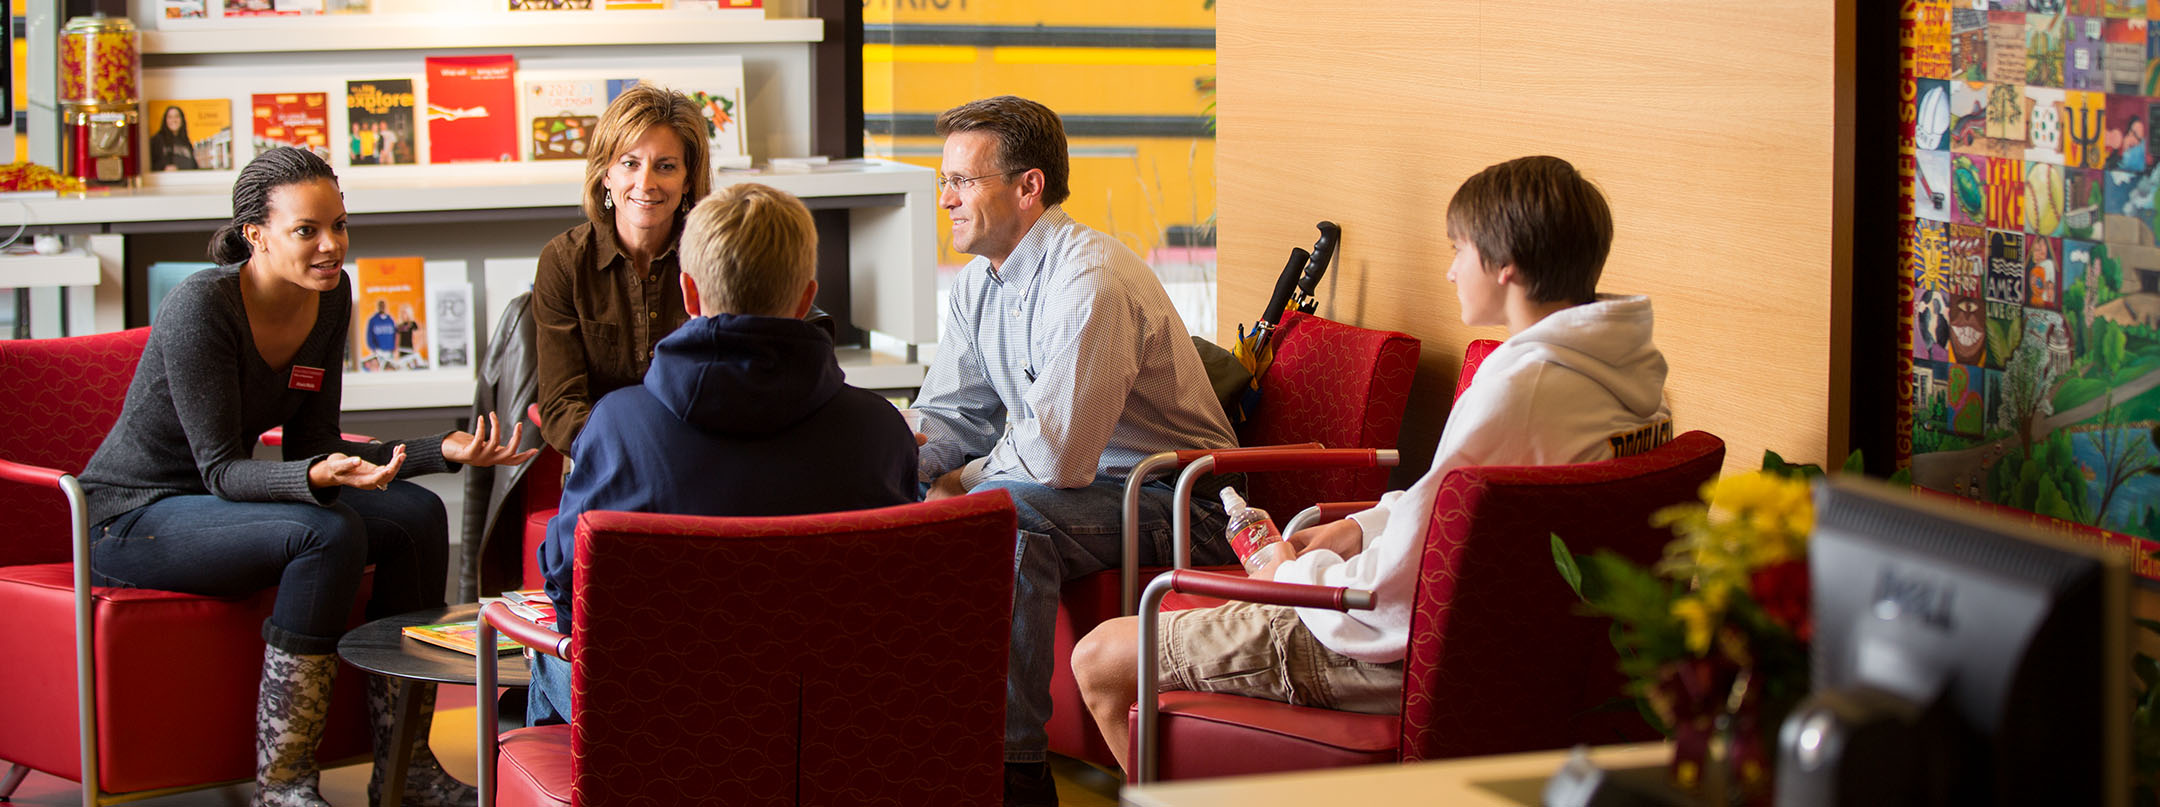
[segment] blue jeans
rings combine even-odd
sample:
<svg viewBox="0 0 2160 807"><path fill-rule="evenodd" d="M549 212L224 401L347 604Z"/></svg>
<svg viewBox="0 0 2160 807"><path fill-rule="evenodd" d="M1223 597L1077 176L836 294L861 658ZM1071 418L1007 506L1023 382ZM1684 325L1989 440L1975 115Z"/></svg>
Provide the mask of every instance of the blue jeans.
<svg viewBox="0 0 2160 807"><path fill-rule="evenodd" d="M345 629L366 565L377 567L365 615L373 619L444 605L447 558L447 516L440 498L414 483L398 481L381 491L346 488L331 506L284 502L232 502L213 495L173 496L117 516L92 529L92 574L99 585L161 589L215 596L241 596L275 586L279 593L262 633L266 643L295 654L332 654Z"/></svg>
<svg viewBox="0 0 2160 807"><path fill-rule="evenodd" d="M1086 488L1056 489L1031 483L995 479L977 486L973 492L1001 489L1013 496L1018 517L1006 711L1005 758L1008 762L1041 762L1047 751L1046 723L1053 709L1049 689L1054 662L1055 622L1063 581L1121 567L1123 480L1099 479ZM1225 484L1238 484L1241 480L1231 474L1195 488L1192 510L1193 561L1197 566L1235 562L1223 532L1228 522L1211 494ZM1140 510L1140 565L1168 565L1171 558L1172 488L1160 480L1144 486Z"/></svg>
<svg viewBox="0 0 2160 807"><path fill-rule="evenodd" d="M571 663L550 655L533 653L527 662L531 680L526 703L526 726L534 726L571 723L571 689L572 667Z"/></svg>

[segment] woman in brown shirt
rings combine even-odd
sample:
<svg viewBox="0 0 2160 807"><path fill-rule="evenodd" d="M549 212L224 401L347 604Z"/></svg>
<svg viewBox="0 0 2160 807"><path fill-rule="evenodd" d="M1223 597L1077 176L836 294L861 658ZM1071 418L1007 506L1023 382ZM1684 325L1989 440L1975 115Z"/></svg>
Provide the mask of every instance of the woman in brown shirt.
<svg viewBox="0 0 2160 807"><path fill-rule="evenodd" d="M605 112L590 143L582 207L588 220L552 239L541 252L531 302L536 331L539 406L546 443L566 455L598 399L619 387L640 383L652 359L654 345L688 319L679 286L677 245L684 216L711 188L705 122L692 101L681 93L640 83L618 96Z"/></svg>

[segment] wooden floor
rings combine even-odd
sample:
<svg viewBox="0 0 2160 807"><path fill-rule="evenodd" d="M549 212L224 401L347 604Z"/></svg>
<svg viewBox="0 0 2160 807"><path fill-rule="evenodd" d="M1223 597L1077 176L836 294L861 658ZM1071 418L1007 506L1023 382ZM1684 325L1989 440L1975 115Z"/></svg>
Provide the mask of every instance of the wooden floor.
<svg viewBox="0 0 2160 807"><path fill-rule="evenodd" d="M473 781L475 768L475 710L471 705L471 688L445 686L440 697L441 706L431 733L431 743L446 770L466 781ZM1062 807L1115 807L1115 777L1076 761L1061 760L1054 764ZM81 804L81 789L76 783L33 772L15 793L11 804L23 807L58 807ZM245 807L252 792L252 784L241 784L127 803L144 807ZM325 771L322 778L322 795L337 807L365 807L369 765L359 764Z"/></svg>

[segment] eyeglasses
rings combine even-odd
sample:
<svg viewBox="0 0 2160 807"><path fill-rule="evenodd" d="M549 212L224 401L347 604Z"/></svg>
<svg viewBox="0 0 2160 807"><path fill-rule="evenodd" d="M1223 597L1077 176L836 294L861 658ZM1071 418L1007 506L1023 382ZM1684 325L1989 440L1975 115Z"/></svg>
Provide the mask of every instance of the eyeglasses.
<svg viewBox="0 0 2160 807"><path fill-rule="evenodd" d="M1008 177L1015 174L1024 173L1030 169L1021 169L1005 172L968 177L947 175L941 172L937 172L937 183L940 191L949 190L960 192L971 190L980 182L995 177Z"/></svg>

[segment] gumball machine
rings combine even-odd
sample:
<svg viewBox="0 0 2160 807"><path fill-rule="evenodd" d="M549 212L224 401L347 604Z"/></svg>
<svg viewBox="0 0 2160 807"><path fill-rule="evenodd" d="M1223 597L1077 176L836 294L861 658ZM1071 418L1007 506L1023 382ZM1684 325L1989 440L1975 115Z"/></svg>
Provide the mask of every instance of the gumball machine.
<svg viewBox="0 0 2160 807"><path fill-rule="evenodd" d="M129 19L99 14L68 20L59 37L58 69L61 133L61 171L95 186L131 185L140 175L139 32Z"/></svg>

